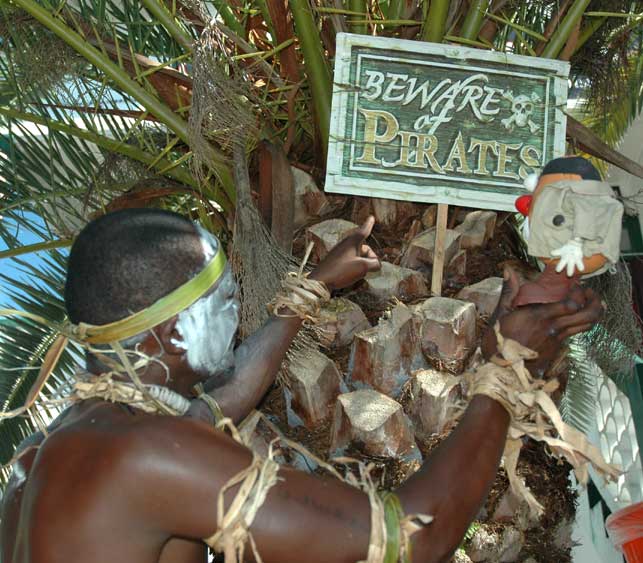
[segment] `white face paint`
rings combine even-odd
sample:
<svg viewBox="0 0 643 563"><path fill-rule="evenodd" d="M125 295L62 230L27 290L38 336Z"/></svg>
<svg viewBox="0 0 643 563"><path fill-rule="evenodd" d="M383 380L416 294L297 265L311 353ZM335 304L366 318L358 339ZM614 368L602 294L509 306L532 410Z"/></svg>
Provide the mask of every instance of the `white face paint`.
<svg viewBox="0 0 643 563"><path fill-rule="evenodd" d="M237 288L230 268L227 267L216 288L211 294L204 296L187 309L179 313L176 328L177 332L182 336L182 341L174 341L175 344L185 349L188 363L193 370L204 375L211 375L224 370L231 366L234 360L234 338L239 322L239 315L240 305L236 295Z"/></svg>
<svg viewBox="0 0 643 563"><path fill-rule="evenodd" d="M185 349L188 363L193 370L204 375L213 375L232 366L234 359L234 337L239 324L240 304L236 296L237 286L228 264L214 291L204 296L187 309L179 313L175 329L182 337L182 341L174 340L174 344ZM207 263L213 257L219 242L207 232L207 237L201 234Z"/></svg>
<svg viewBox="0 0 643 563"><path fill-rule="evenodd" d="M203 251L204 257L204 265L207 265L216 254L220 244L217 238L212 234L201 226L195 223L195 226L200 235L201 246Z"/></svg>

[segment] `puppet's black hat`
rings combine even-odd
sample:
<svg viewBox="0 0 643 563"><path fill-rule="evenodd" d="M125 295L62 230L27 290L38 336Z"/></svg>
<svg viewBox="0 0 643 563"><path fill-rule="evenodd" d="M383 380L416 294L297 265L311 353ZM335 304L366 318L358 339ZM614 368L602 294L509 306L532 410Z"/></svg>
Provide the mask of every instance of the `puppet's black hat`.
<svg viewBox="0 0 643 563"><path fill-rule="evenodd" d="M576 174L581 176L583 180L592 180L601 181L602 179L596 167L588 160L580 156L564 157L554 159L547 163L540 175L551 174Z"/></svg>

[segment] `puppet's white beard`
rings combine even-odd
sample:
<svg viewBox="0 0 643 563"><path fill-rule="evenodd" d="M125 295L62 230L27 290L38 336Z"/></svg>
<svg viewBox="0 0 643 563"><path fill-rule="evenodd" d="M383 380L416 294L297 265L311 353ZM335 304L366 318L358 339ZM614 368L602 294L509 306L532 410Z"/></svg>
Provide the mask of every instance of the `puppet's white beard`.
<svg viewBox="0 0 643 563"><path fill-rule="evenodd" d="M202 298L187 309L179 313L176 328L177 332L182 336L183 342L174 342L186 350L186 356L188 363L193 370L204 375L212 375L225 370L234 364L234 338L239 322L239 302L234 298L230 298L223 287L219 287L210 295Z"/></svg>

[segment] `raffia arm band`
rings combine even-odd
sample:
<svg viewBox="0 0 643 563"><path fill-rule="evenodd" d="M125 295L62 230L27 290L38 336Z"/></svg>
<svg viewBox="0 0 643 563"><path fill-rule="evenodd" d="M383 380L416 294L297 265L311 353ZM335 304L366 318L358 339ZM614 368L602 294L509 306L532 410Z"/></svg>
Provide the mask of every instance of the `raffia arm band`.
<svg viewBox="0 0 643 563"><path fill-rule="evenodd" d="M565 458L572 466L580 483L585 484L588 479L588 464L608 480L615 480L621 473L620 469L606 462L598 448L591 444L583 433L565 423L550 395L560 386L556 379L546 381L534 379L525 366L525 361L535 359L537 353L508 338L502 336L497 322L494 328L497 336L499 355L475 371L464 374L469 399L476 395L485 395L500 403L512 417L504 453L504 466L513 494L527 502L534 515L542 514L543 508L516 473L518 459L522 445L522 437L526 436L538 441L544 441L556 457Z"/></svg>
<svg viewBox="0 0 643 563"><path fill-rule="evenodd" d="M412 559L411 554L411 537L433 521L433 517L425 514L414 514L405 516L399 497L391 492L377 492L371 480L367 475L367 479L363 478L362 487L368 495L371 507L371 531L367 559L357 563L410 563Z"/></svg>
<svg viewBox="0 0 643 563"><path fill-rule="evenodd" d="M308 273L303 272L313 247L312 241L308 246L298 272L289 272L282 282L282 291L267 305L270 313L280 317L298 317L307 323L314 324L318 322L322 304L329 302L331 295L325 283L315 280L311 280ZM288 309L291 313L284 313L282 309Z"/></svg>
<svg viewBox="0 0 643 563"><path fill-rule="evenodd" d="M225 416L220 406L216 400L212 396L205 392L203 385L199 383L193 387L197 394L197 398L205 403L210 411L213 418L214 426L218 425L223 419L224 421Z"/></svg>
<svg viewBox="0 0 643 563"><path fill-rule="evenodd" d="M282 283L282 290L268 306L270 312L276 316L285 317L297 317L314 325L318 321L322 305L330 300L330 292L323 282L309 279L308 275L301 272L289 272ZM289 312L281 312L285 307Z"/></svg>
<svg viewBox="0 0 643 563"><path fill-rule="evenodd" d="M224 554L225 563L241 563L245 561L244 554L246 543L250 542L254 557L258 563L262 562L252 535L249 530L259 510L265 501L269 491L278 481L279 464L274 460L273 444L271 443L268 455L265 459L254 452L251 464L227 481L225 485L219 491L217 501L217 530L211 537L202 540L217 552ZM216 427L223 429L227 428L231 433L234 440L241 444L249 446L243 439L230 419L223 418ZM226 509L224 496L227 491L236 486L240 486L230 506Z"/></svg>

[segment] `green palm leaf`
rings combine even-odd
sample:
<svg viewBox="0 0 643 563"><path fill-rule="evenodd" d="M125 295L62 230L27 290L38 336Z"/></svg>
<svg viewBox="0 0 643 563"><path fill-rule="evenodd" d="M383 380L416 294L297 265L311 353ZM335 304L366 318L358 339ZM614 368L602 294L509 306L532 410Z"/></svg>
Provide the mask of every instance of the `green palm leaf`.
<svg viewBox="0 0 643 563"><path fill-rule="evenodd" d="M47 350L57 335L56 331L23 317L11 317L0 320L0 404L3 410L10 410L23 405L28 392L36 378L38 369ZM19 281L0 274L0 287L3 293L13 299L19 309L41 316L55 322L62 322L65 318L62 290L64 283L66 257L59 252L50 252L38 268L26 261L16 261L26 279ZM39 428L38 416L0 420L0 463L5 464L11 459L16 444ZM73 344L67 348L48 383L45 391L48 396L53 396L57 388L67 382L81 359L81 350ZM43 408L39 413L43 422L56 415L57 408Z"/></svg>
<svg viewBox="0 0 643 563"><path fill-rule="evenodd" d="M561 414L565 422L585 432L591 430L595 424L595 407L597 394L596 385L597 374L601 372L587 355L585 348L577 337L570 340L570 353L568 357L569 366L567 387L560 406Z"/></svg>
<svg viewBox="0 0 643 563"><path fill-rule="evenodd" d="M265 0L195 2L152 0L13 0L0 3L0 195L0 238L11 252L18 252L25 232L42 242L71 238L90 217L145 186L172 187L153 204L189 213L223 229L234 204L234 189L221 148L212 144L208 169L194 175L188 125L192 90L191 66L192 43L215 16L225 37L220 49L247 71L258 106L253 108L262 138L288 145L290 160L322 172L329 120L334 33L343 29L407 39L451 40L503 52L556 56L567 45L575 25L580 24L580 38L571 61L574 81L595 102L584 107L586 122L608 143L615 144L640 108L643 67L641 20L626 16L643 12L643 2L624 0L572 0L566 12L557 12L564 3L553 1L476 0L471 2L378 0L293 0L287 3ZM7 408L19 405L34 377L35 369L54 334L50 329L19 317L0 320L0 402ZM60 293L64 276L64 251L50 252L44 266L36 268L26 261L20 263L29 281L1 279L2 288L21 308L59 322L64 314ZM588 421L591 392L589 367L581 350L579 374L570 383L565 406L570 420L581 426ZM7 459L17 441L34 427L32 420L0 421L0 458ZM72 370L73 355L65 355L52 385L62 383ZM253 149L261 139L252 139L249 145Z"/></svg>

